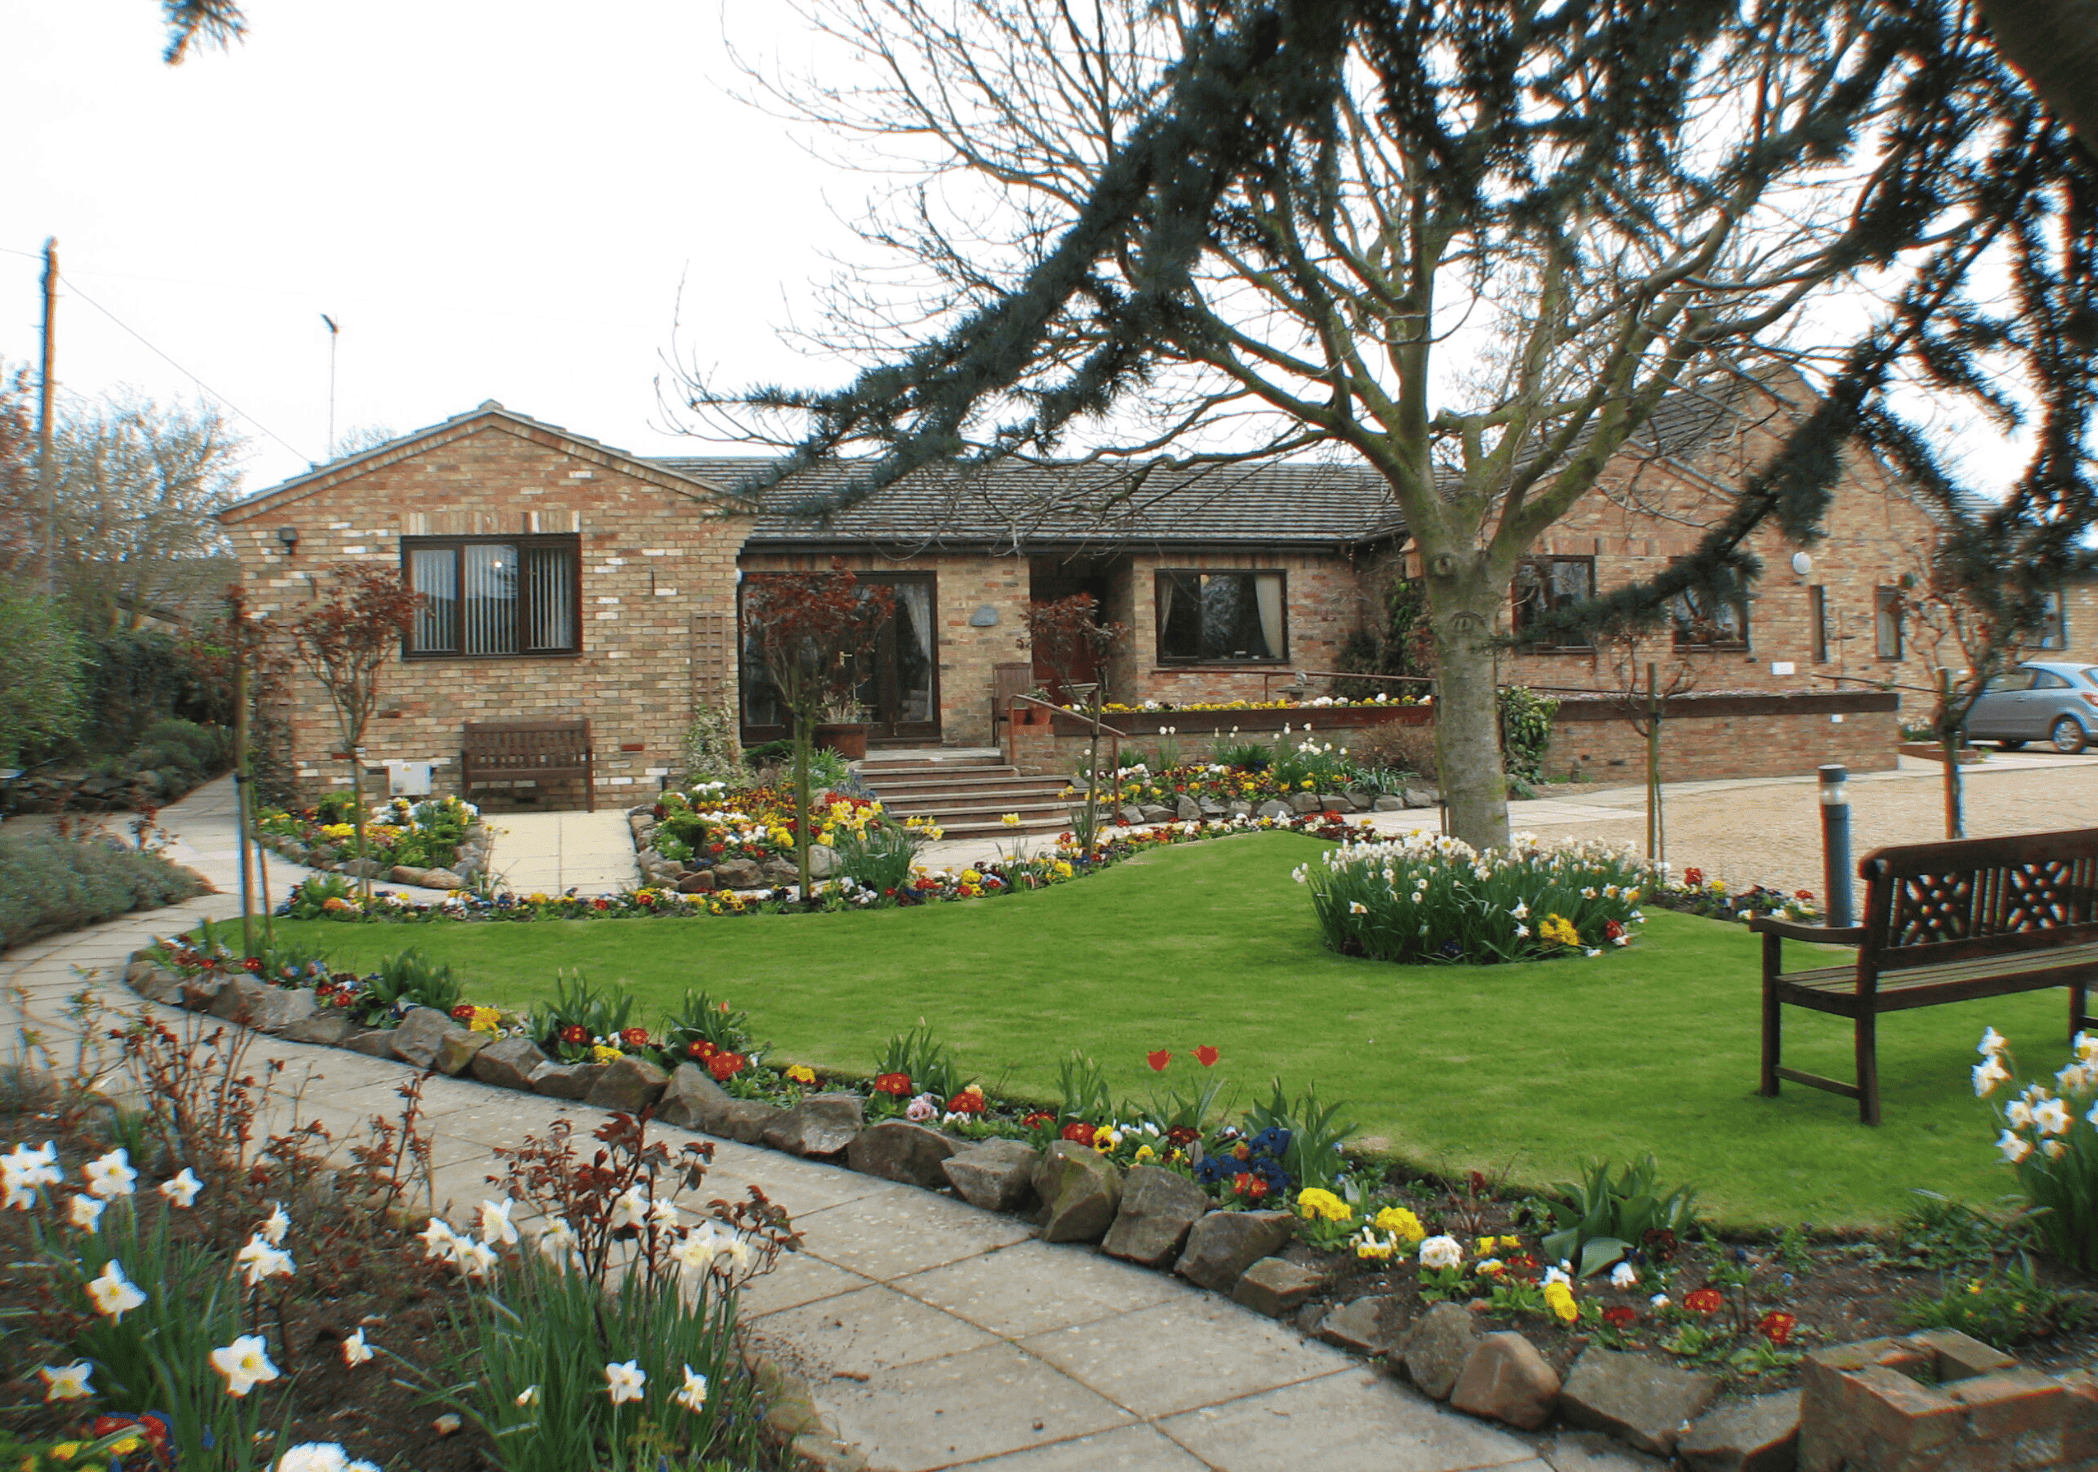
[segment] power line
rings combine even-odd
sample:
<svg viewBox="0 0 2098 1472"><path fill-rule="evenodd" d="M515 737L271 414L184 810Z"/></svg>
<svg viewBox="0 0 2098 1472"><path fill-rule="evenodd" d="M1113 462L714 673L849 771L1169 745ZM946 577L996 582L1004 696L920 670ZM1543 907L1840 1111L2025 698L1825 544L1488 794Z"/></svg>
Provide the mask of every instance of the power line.
<svg viewBox="0 0 2098 1472"><path fill-rule="evenodd" d="M74 295L94 308L193 382L208 395L224 405L236 415L247 420L265 435L310 464L313 460L250 414L240 408L224 395L219 393L95 300L86 296L69 277L66 283Z"/></svg>

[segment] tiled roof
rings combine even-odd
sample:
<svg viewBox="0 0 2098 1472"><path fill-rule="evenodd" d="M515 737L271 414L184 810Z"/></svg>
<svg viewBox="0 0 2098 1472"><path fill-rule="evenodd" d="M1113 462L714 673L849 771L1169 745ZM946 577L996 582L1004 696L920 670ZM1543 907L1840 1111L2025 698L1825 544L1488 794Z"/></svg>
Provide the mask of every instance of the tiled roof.
<svg viewBox="0 0 2098 1472"><path fill-rule="evenodd" d="M1024 547L1114 544L1354 545L1395 536L1404 529L1398 507L1380 477L1367 469L1301 462L1210 465L1187 469L1009 461L963 473L948 467L928 468L852 506L825 514L799 513L796 507L839 487L854 468L848 464L813 467L765 493L748 544L877 543L903 545ZM653 462L683 476L733 491L766 462L749 458L665 458Z"/></svg>

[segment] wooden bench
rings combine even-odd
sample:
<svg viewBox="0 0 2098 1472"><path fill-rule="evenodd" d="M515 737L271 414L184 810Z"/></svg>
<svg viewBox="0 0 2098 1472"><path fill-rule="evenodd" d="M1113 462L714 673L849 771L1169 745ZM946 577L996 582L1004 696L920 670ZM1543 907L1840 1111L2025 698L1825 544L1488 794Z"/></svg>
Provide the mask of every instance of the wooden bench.
<svg viewBox="0 0 2098 1472"><path fill-rule="evenodd" d="M594 811L594 767L589 720L578 718L472 722L465 723L461 756L461 796L467 796L476 783L529 780L539 782L558 777L581 776L588 810Z"/></svg>
<svg viewBox="0 0 2098 1472"><path fill-rule="evenodd" d="M1880 1122L1875 1020L1882 1013L2057 987L2070 989L2069 1034L2094 1024L2086 1012L2088 987L2098 976L2098 829L1889 847L1868 854L1858 867L1867 888L1861 924L1836 929L1770 917L1751 919L1751 928L1763 934L1761 1095L1776 1096L1782 1079L1857 1098L1863 1123ZM1853 1019L1857 1083L1850 1084L1781 1066L1781 1010L1786 1004ZM1781 970L1784 939L1857 947L1856 963L1787 972Z"/></svg>

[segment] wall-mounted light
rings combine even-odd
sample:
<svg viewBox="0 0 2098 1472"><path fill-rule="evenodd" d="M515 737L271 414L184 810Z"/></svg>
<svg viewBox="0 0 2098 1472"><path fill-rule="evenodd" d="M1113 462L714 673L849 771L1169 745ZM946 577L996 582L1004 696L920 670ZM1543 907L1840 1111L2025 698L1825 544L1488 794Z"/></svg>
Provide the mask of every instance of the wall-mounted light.
<svg viewBox="0 0 2098 1472"><path fill-rule="evenodd" d="M276 534L284 555L288 558L294 555L299 541L299 534L296 528L288 525L279 527Z"/></svg>
<svg viewBox="0 0 2098 1472"><path fill-rule="evenodd" d="M1793 554L1791 560L1791 567L1795 574L1802 577L1809 575L1813 567L1812 557L1806 551L1798 551Z"/></svg>

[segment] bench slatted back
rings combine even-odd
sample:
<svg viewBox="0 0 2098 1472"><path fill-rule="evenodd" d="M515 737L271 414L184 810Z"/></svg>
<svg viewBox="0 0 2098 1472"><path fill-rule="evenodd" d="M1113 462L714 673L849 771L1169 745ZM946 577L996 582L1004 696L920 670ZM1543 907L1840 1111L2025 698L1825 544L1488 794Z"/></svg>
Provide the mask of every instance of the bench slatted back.
<svg viewBox="0 0 2098 1472"><path fill-rule="evenodd" d="M2098 828L2004 838L1887 847L1868 855L1858 867L1868 886L1865 917L1867 932L1860 970L1889 971L2023 951L2041 951L2098 941Z"/></svg>
<svg viewBox="0 0 2098 1472"><path fill-rule="evenodd" d="M515 771L580 767L590 747L589 720L582 718L569 720L471 722L464 724L464 745L477 769Z"/></svg>

